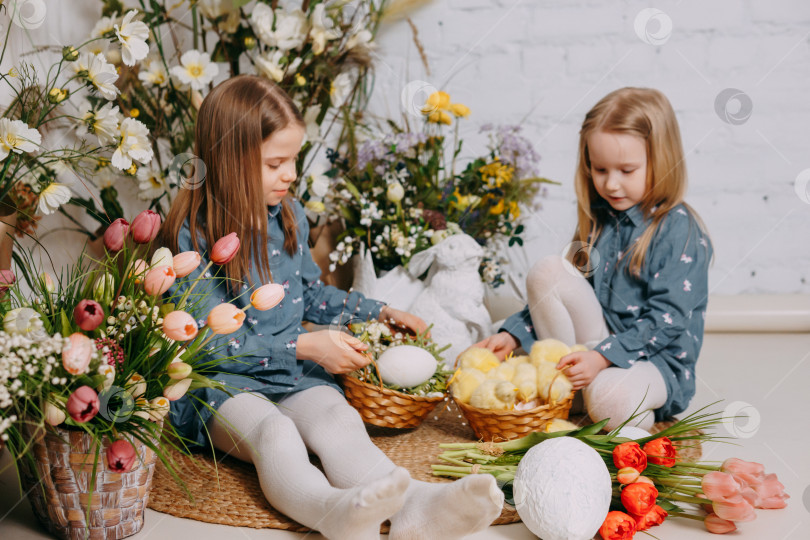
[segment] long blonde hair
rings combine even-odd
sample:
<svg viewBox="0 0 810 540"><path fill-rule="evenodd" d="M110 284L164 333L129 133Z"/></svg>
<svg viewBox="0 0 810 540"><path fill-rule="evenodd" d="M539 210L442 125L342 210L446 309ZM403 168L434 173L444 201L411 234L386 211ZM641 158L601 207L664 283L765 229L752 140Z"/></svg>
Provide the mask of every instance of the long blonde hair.
<svg viewBox="0 0 810 540"><path fill-rule="evenodd" d="M578 163L574 181L578 204L577 213L577 226L567 258L578 268L590 268L590 253L603 227L593 209L593 204L601 199L594 186L587 143L589 135L597 131L613 132L638 136L645 140L647 156L647 173L645 194L639 204L645 219L652 218L651 222L628 252L627 268L633 276L639 277L645 261L645 256L659 226L671 209L682 203L704 232L705 227L696 212L683 201L687 185L687 175L680 133L676 117L669 101L659 90L627 87L613 91L600 100L586 115L580 131ZM588 246L584 249L578 249L574 246Z"/></svg>
<svg viewBox="0 0 810 540"><path fill-rule="evenodd" d="M271 81L254 75L239 75L217 85L203 101L198 112L195 135L195 155L206 167L195 167L193 176L179 192L161 228L158 242L176 253L178 234L184 220L189 220L193 248L198 251L197 231L202 232L209 250L217 239L235 231L242 242L237 256L225 267L234 295L239 288L239 281L245 276L252 282L250 270L251 259L259 264L257 270L263 284L272 280L267 253L267 208L264 202L261 177L261 143L274 133L293 124L305 127L302 116L288 95ZM281 202L281 213L285 237L284 248L291 256L297 251L297 219L288 194Z"/></svg>

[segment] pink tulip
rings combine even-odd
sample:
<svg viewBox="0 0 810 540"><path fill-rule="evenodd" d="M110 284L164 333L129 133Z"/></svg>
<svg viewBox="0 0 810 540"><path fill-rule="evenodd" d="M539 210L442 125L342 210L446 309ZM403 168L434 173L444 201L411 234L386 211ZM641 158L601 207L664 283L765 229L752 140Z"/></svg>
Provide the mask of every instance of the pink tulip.
<svg viewBox="0 0 810 540"><path fill-rule="evenodd" d="M736 527L733 521L726 520L719 517L715 513L711 513L704 519L704 524L706 528L710 533L719 534L725 534L736 530Z"/></svg>
<svg viewBox="0 0 810 540"><path fill-rule="evenodd" d="M178 381L166 386L163 391L163 396L170 401L176 401L185 395L189 388L192 381L193 380L188 378Z"/></svg>
<svg viewBox="0 0 810 540"><path fill-rule="evenodd" d="M106 458L109 469L115 472L120 473L127 472L131 469L135 462L137 457L134 447L129 441L120 439L113 442L106 450Z"/></svg>
<svg viewBox="0 0 810 540"><path fill-rule="evenodd" d="M284 290L281 284L272 283L261 286L252 293L250 300L254 308L263 311L268 310L276 306L284 297Z"/></svg>
<svg viewBox="0 0 810 540"><path fill-rule="evenodd" d="M198 327L196 322L191 315L183 311L171 311L164 317L163 324L163 332L171 339L178 341L185 341L195 338L198 332Z"/></svg>
<svg viewBox="0 0 810 540"><path fill-rule="evenodd" d="M755 507L765 509L779 509L787 506L786 500L790 496L784 492L784 486L777 478L777 474L767 474L760 485L755 488L758 498Z"/></svg>
<svg viewBox="0 0 810 540"><path fill-rule="evenodd" d="M722 501L716 500L712 502L712 508L717 516L723 519L736 522L741 522L752 521L757 517L753 506L740 496L738 501Z"/></svg>
<svg viewBox="0 0 810 540"><path fill-rule="evenodd" d="M185 277L198 267L202 258L199 253L195 251L187 251L173 256L173 267L178 278Z"/></svg>
<svg viewBox="0 0 810 540"><path fill-rule="evenodd" d="M106 249L112 252L117 252L121 250L124 244L125 238L128 233L130 225L124 218L118 218L111 224L108 227L104 234L103 240Z"/></svg>
<svg viewBox="0 0 810 540"><path fill-rule="evenodd" d="M98 413L100 404L97 393L89 386L84 385L79 387L69 396L66 407L67 412L76 422L83 423L89 421Z"/></svg>
<svg viewBox="0 0 810 540"><path fill-rule="evenodd" d="M619 469L617 473L617 481L621 484L629 484L634 482L639 479L640 474L636 468L630 467L624 467L626 468Z"/></svg>
<svg viewBox="0 0 810 540"><path fill-rule="evenodd" d="M207 320L207 324L214 334L229 334L235 332L240 329L245 319L245 314L242 310L230 303L221 303L213 308L209 314Z"/></svg>
<svg viewBox="0 0 810 540"><path fill-rule="evenodd" d="M149 295L156 296L161 295L169 289L175 283L176 275L172 267L165 265L151 269L147 272L144 281L144 289Z"/></svg>
<svg viewBox="0 0 810 540"><path fill-rule="evenodd" d="M93 331L103 322L105 314L102 306L94 300L86 299L80 301L78 305L74 309L73 313L74 319L78 326L85 331Z"/></svg>
<svg viewBox="0 0 810 540"><path fill-rule="evenodd" d="M77 332L70 335L62 351L62 360L65 370L72 375L78 375L85 372L91 361L95 346L94 341L89 338L85 335Z"/></svg>
<svg viewBox="0 0 810 540"><path fill-rule="evenodd" d="M735 458L730 458L725 461L721 467L721 471L734 475L737 479L742 481L753 488L760 484L764 478L765 474L765 469L762 464L754 462L750 462Z"/></svg>
<svg viewBox="0 0 810 540"><path fill-rule="evenodd" d="M3 293L9 289L16 281L16 277L12 270L4 269L0 271L0 293Z"/></svg>
<svg viewBox="0 0 810 540"><path fill-rule="evenodd" d="M132 265L128 275L129 278L133 278L135 284L140 284L143 279L148 268L148 264L142 259L137 259Z"/></svg>
<svg viewBox="0 0 810 540"><path fill-rule="evenodd" d="M138 244L146 244L152 242L157 235L161 225L161 220L160 215L151 210L144 210L132 221L131 232L133 241Z"/></svg>
<svg viewBox="0 0 810 540"><path fill-rule="evenodd" d="M211 252L211 260L218 265L224 265L231 261L235 256L240 246L240 240L234 231L216 241Z"/></svg>
<svg viewBox="0 0 810 540"><path fill-rule="evenodd" d="M703 476L701 484L702 489L707 498L713 501L736 502L741 500L742 490L744 486L730 474L721 472L711 472Z"/></svg>

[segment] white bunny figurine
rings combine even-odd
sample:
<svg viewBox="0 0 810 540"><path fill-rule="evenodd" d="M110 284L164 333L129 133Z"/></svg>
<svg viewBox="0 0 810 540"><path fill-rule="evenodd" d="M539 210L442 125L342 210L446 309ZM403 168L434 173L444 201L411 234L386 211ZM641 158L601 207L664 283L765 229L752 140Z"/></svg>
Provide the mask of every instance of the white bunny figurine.
<svg viewBox="0 0 810 540"><path fill-rule="evenodd" d="M479 273L479 267L483 257L483 249L473 238L465 234L456 234L446 238L436 245L411 257L407 270L416 278L430 268L426 281L426 287L416 298L409 311L433 325L431 335L435 342L441 346L452 344L443 354L446 366L451 367L460 353L490 333L492 322L489 314L483 303L484 289Z"/></svg>

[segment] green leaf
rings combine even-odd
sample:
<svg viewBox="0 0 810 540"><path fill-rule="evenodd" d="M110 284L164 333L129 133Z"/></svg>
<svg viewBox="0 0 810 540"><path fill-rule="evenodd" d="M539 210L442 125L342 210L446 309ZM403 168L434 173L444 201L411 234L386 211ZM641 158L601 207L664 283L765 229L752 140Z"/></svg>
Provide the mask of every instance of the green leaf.
<svg viewBox="0 0 810 540"><path fill-rule="evenodd" d="M64 310L60 310L60 316L61 332L63 337L67 337L71 335L72 331L70 321L67 316Z"/></svg>

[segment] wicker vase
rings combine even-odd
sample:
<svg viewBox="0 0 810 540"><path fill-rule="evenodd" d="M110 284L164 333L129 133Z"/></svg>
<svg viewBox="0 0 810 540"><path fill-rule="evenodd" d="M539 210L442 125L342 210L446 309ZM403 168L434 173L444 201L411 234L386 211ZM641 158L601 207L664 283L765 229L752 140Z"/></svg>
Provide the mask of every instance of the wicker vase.
<svg viewBox="0 0 810 540"><path fill-rule="evenodd" d="M110 443L106 438L100 450L92 438L83 431L48 427L45 432L34 433L34 428L24 424L26 435L33 441L33 453L36 471L26 457L20 460L23 484L36 517L48 531L60 538L75 540L107 540L123 538L135 534L143 527L145 510L152 485L152 481L157 455L139 440L132 441L139 458L131 470L125 473L113 473L107 466L103 449ZM92 471L97 455L95 486L91 486ZM88 504L90 508L88 521Z"/></svg>

